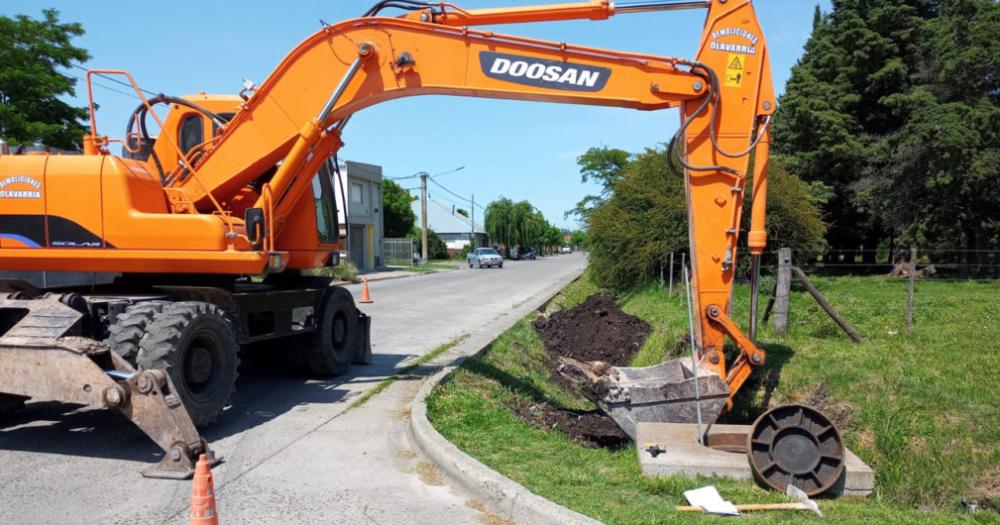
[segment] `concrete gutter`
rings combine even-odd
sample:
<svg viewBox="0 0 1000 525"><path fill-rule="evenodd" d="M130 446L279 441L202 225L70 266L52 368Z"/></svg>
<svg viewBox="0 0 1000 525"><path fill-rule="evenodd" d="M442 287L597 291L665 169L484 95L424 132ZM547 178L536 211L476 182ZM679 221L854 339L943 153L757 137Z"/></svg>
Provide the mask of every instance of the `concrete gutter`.
<svg viewBox="0 0 1000 525"><path fill-rule="evenodd" d="M451 479L477 498L489 504L492 510L520 525L602 525L600 522L552 502L533 493L523 486L489 468L456 447L437 432L427 418L426 398L437 384L469 357L483 352L494 339L527 315L541 308L564 287L580 276L581 271L557 282L528 301L514 307L511 311L495 320L435 360L430 364L444 363L444 367L424 382L411 405L410 425L413 437L425 454Z"/></svg>

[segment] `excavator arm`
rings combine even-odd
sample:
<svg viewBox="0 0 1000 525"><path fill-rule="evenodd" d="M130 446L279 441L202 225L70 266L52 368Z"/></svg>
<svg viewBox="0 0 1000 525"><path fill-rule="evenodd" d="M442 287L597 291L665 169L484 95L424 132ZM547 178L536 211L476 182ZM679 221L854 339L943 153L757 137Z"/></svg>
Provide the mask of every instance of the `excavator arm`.
<svg viewBox="0 0 1000 525"><path fill-rule="evenodd" d="M767 48L750 1L649 2L619 7L605 0L581 3L467 11L447 3L434 4L397 18L366 17L325 27L293 50L231 121L220 141L180 185L192 202L207 209L209 194L221 200L257 177L266 168L282 161L256 206L270 209L279 247L283 221L294 209L318 163L341 147L340 137L349 116L365 107L394 98L423 93L624 107L646 111L681 107L682 124L671 146L684 170L689 216L696 346L704 367L725 381L727 408L754 366L764 363L765 355L729 316L744 196L748 189L750 153L755 153L752 221L748 241L756 280L759 257L766 243L765 220L769 124L775 105ZM610 51L473 30L466 26L574 19L604 19L618 12L699 7L709 10L696 61ZM741 351L728 368L723 348L727 335Z"/></svg>

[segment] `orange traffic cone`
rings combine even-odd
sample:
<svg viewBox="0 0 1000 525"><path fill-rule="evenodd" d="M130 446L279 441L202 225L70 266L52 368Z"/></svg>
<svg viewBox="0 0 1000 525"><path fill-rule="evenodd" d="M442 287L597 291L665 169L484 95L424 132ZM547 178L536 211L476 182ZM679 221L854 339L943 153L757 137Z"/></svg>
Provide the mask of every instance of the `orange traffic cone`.
<svg viewBox="0 0 1000 525"><path fill-rule="evenodd" d="M367 278L363 278L362 296L359 302L367 304L368 303L374 303L370 296L369 287Z"/></svg>
<svg viewBox="0 0 1000 525"><path fill-rule="evenodd" d="M218 515L217 515L213 480L208 459L206 454L201 454L196 465L193 481L191 509L189 525L219 525Z"/></svg>

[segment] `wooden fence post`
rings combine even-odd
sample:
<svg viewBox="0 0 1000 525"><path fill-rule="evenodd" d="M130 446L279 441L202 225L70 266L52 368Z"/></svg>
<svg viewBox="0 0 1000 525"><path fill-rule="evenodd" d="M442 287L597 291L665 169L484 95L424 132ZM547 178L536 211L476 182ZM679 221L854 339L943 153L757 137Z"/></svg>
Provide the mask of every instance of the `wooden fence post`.
<svg viewBox="0 0 1000 525"><path fill-rule="evenodd" d="M774 312L774 327L777 332L783 333L787 330L789 309L789 296L791 281L792 252L790 248L781 248L778 252L778 271L775 295Z"/></svg>
<svg viewBox="0 0 1000 525"><path fill-rule="evenodd" d="M857 343L861 343L863 340L856 330L839 315L820 292L811 282L806 275L800 268L793 266L792 269L795 275L802 283L817 302L848 336Z"/></svg>
<svg viewBox="0 0 1000 525"><path fill-rule="evenodd" d="M910 255L909 272L908 297L907 308L907 334L912 335L913 319L914 295L915 287L917 251L916 247L911 247Z"/></svg>

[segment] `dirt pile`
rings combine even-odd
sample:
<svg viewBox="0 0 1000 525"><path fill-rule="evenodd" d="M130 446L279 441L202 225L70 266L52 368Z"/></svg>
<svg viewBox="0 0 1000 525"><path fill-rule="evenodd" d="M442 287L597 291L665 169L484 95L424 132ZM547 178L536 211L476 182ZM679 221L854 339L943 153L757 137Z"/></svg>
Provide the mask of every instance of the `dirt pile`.
<svg viewBox="0 0 1000 525"><path fill-rule="evenodd" d="M557 365L559 356L567 357L580 361L602 361L615 366L626 366L652 330L645 321L621 311L613 297L602 294L594 294L574 308L555 312L547 317L541 317L534 321L533 327L540 336L552 362Z"/></svg>
<svg viewBox="0 0 1000 525"><path fill-rule="evenodd" d="M610 295L594 294L576 307L555 312L547 317L540 317L532 325L541 338L548 357L548 365L554 379L564 387L572 389L572 385L558 373L559 357L567 357L580 361L602 361L615 366L626 366L651 331L651 327L640 318L624 313ZM520 417L543 429L561 431L574 441L587 446L618 450L628 445L630 440L607 415L599 411L584 411L564 409L542 401L533 403L518 403L512 408Z"/></svg>
<svg viewBox="0 0 1000 525"><path fill-rule="evenodd" d="M611 418L599 411L587 411L563 409L545 402L531 403L518 401L512 408L517 415L523 419L532 423L535 427L544 429L561 431L574 441L589 448L605 448L611 450L619 450L626 447L630 444L630 440Z"/></svg>

